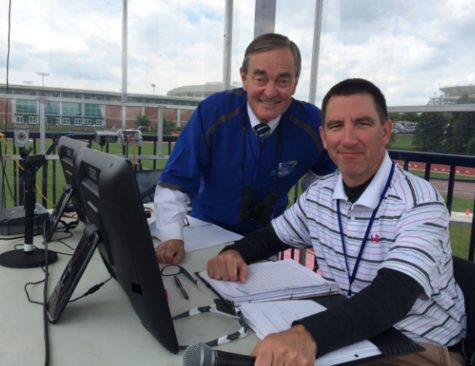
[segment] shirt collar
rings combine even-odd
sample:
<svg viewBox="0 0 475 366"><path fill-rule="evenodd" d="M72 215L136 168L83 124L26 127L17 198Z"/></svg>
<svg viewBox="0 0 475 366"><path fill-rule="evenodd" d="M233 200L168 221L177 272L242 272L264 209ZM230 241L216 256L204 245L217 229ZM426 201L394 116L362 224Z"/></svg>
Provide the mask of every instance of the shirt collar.
<svg viewBox="0 0 475 366"><path fill-rule="evenodd" d="M375 209L379 202L381 194L383 190L391 169L392 162L387 151L386 151L384 159L378 170L373 178L371 182L365 190L354 204L359 205L365 206L372 209ZM339 174L338 178L333 195L333 199L337 199L348 200L346 193L345 193L341 174Z"/></svg>
<svg viewBox="0 0 475 366"><path fill-rule="evenodd" d="M252 128L260 123L261 123L256 116L251 108L249 104L247 104L247 110L249 118L250 123ZM279 115L279 116L273 119L266 124L270 127L270 133L272 133L277 127L280 121L281 117L281 115Z"/></svg>

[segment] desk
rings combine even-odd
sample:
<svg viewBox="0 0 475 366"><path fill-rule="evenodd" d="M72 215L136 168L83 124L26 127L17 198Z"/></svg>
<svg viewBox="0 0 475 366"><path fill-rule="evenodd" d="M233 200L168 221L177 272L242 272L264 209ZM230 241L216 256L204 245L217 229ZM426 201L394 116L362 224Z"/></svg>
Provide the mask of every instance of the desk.
<svg viewBox="0 0 475 366"><path fill-rule="evenodd" d="M49 324L50 336L50 364L62 366L105 366L112 365L169 366L182 365L182 352L176 355L169 352L143 327L124 292L115 280L111 280L95 293L76 302L68 304L58 324ZM0 366L19 365L43 365L45 357L44 344L42 307L28 302L23 288L26 283L44 279L44 274L40 268L26 269L17 269L0 266ZM203 314L196 316L174 321L179 344L190 344L205 341L231 332L239 328L237 321L213 314ZM183 285L191 297L186 301L173 282L173 277L165 277L164 282L168 292L169 303L172 315L177 314L192 307L211 304L215 294L199 281L198 288L183 278ZM73 298L82 294L92 286L107 279L109 275L97 251L96 251L78 285ZM205 269L207 260L218 252L219 247L213 247L188 253L183 264L190 272ZM258 340L252 332L247 337L218 347L216 349L246 354L250 352ZM58 261L50 265L50 278L47 292L52 293L57 281L69 260L69 256L59 255ZM30 298L42 302L43 284L29 287ZM11 250L15 244L23 243L23 238L13 240L0 240L0 252ZM73 237L64 241L74 248L82 233L83 226L81 225L73 231ZM70 249L59 243L54 241L49 244L49 249L71 253ZM35 236L35 244L43 249L41 236ZM56 233L53 240L63 234Z"/></svg>

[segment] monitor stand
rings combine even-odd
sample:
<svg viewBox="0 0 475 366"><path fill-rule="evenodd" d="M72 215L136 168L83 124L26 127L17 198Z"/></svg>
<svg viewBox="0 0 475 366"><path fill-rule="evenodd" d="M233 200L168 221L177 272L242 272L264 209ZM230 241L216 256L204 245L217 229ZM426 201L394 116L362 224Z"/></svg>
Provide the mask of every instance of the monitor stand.
<svg viewBox="0 0 475 366"><path fill-rule="evenodd" d="M71 186L66 186L63 193L52 212L49 216L47 220L45 220L43 227L43 237L46 242L50 241L58 224L66 209L70 201L73 194L73 190Z"/></svg>
<svg viewBox="0 0 475 366"><path fill-rule="evenodd" d="M0 254L0 265L12 268L32 268L42 266L48 263L54 263L57 259L57 252L35 248L33 244L34 228L34 211L36 203L36 172L46 161L45 155L37 155L29 156L27 152L23 151L21 155L23 159L21 162L25 172L25 186L24 195L25 201L24 205L25 211L25 241L23 245L23 250L16 249Z"/></svg>
<svg viewBox="0 0 475 366"><path fill-rule="evenodd" d="M54 290L50 296L47 305L47 312L50 322L54 323L58 321L70 299L92 256L100 240L100 236L98 230L94 225L87 225L79 242L75 249L73 254L56 285Z"/></svg>

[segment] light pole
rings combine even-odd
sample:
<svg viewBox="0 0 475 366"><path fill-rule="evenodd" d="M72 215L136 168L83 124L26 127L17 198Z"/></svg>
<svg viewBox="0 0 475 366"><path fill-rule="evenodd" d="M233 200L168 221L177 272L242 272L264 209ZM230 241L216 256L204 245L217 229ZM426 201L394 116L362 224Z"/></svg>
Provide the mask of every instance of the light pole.
<svg viewBox="0 0 475 366"><path fill-rule="evenodd" d="M152 86L153 94L155 94L155 90L156 84L152 83L151 86Z"/></svg>
<svg viewBox="0 0 475 366"><path fill-rule="evenodd" d="M45 76L49 76L49 73L43 72L37 72L37 76L38 75L42 77L42 86L44 89L44 80Z"/></svg>

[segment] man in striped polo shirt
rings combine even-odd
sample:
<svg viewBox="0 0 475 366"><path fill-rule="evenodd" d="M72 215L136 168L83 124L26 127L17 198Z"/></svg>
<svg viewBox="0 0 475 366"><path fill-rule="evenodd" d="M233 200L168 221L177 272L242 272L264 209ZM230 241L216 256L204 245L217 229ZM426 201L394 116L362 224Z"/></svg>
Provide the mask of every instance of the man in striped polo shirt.
<svg viewBox="0 0 475 366"><path fill-rule="evenodd" d="M256 365L313 365L315 357L341 347L379 334L393 326L423 346L427 350L415 354L377 361L376 365L463 365L463 359L457 348L466 333L466 319L463 295L453 276L452 255L449 236L449 213L439 192L428 182L401 169L392 162L386 150L392 129L384 96L375 85L365 79L347 79L333 86L323 100L321 136L325 147L338 168L338 172L322 178L305 191L296 203L268 226L249 235L234 245L226 247L221 253L208 262L208 272L213 278L246 282L248 263L263 259L289 247L304 244L312 245L323 277L338 284L340 290L350 298L340 306L299 320L289 330L268 336L255 347Z"/></svg>

